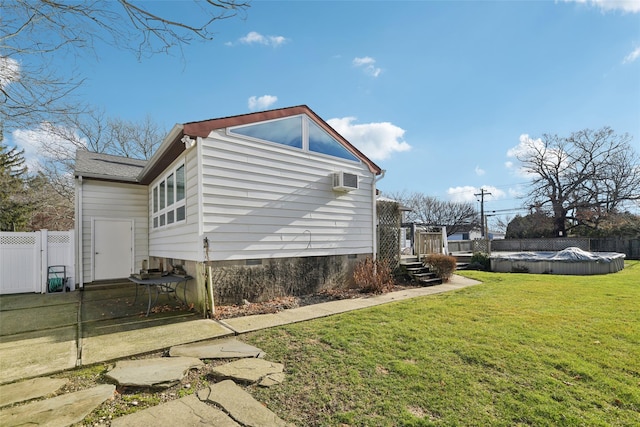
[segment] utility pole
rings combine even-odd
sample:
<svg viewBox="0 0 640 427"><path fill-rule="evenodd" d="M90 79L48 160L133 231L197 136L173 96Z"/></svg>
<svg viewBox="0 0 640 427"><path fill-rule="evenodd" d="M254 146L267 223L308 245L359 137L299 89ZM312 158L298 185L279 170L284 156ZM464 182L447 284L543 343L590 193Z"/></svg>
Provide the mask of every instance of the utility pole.
<svg viewBox="0 0 640 427"><path fill-rule="evenodd" d="M481 205L481 216L480 220L481 224L481 237L485 237L485 226L484 205L484 196L487 195L491 195L491 193L490 192L486 192L482 187L481 189L481 193L479 194L474 194L475 197L479 196L481 197L480 201Z"/></svg>

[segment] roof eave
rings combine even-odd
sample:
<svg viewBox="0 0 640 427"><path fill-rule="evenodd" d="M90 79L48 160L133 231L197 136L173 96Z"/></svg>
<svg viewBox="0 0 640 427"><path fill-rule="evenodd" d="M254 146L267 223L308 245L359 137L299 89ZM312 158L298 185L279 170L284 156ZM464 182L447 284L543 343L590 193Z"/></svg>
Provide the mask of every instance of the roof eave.
<svg viewBox="0 0 640 427"><path fill-rule="evenodd" d="M164 139L155 153L154 153L138 176L137 179L138 182L148 184L158 175L153 173L157 168L157 166L164 157L176 143L178 141L183 137L184 126L181 124L175 124L171 130Z"/></svg>
<svg viewBox="0 0 640 427"><path fill-rule="evenodd" d="M96 180L103 181L116 182L136 184L139 184L138 180L134 177L129 178L127 177L106 175L91 173L85 173L79 172L81 173L75 173L75 178L91 179Z"/></svg>

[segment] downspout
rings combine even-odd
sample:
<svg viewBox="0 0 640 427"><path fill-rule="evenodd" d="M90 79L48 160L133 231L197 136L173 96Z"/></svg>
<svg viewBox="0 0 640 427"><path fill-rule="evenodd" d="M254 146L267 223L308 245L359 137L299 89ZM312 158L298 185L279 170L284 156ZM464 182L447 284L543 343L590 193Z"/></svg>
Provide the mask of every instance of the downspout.
<svg viewBox="0 0 640 427"><path fill-rule="evenodd" d="M382 169L380 175L374 178L372 189L372 208L373 213L372 230L373 252L372 254L375 261L377 258L377 225L378 221L377 214L377 182L384 178L386 170Z"/></svg>
<svg viewBox="0 0 640 427"><path fill-rule="evenodd" d="M76 275L79 287L82 289L84 288L83 267L83 261L82 257L83 251L83 208L82 210L83 202L83 179L81 174L78 178L79 185L78 186L78 194L76 194L76 235L77 242L76 243Z"/></svg>

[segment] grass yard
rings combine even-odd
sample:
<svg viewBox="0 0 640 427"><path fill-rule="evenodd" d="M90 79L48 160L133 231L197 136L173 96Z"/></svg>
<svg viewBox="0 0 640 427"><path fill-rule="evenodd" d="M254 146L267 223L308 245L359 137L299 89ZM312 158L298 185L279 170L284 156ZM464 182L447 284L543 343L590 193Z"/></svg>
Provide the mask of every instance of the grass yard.
<svg viewBox="0 0 640 427"><path fill-rule="evenodd" d="M466 272L465 276L480 280L483 284L450 293L416 299L250 334L245 339L267 351L269 360L285 363L286 383L269 389L253 389L252 394L282 417L299 426L605 426L640 426L640 262L630 260L622 272L601 276L567 276Z"/></svg>

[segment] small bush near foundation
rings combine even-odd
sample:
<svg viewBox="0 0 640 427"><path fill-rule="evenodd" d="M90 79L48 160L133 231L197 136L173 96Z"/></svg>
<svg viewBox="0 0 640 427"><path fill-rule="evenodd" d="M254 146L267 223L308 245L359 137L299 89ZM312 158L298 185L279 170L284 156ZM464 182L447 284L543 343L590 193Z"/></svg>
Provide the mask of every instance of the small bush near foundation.
<svg viewBox="0 0 640 427"><path fill-rule="evenodd" d="M442 254L429 254L424 259L424 263L428 265L431 271L444 281L448 281L456 269L457 265L457 262L455 257Z"/></svg>
<svg viewBox="0 0 640 427"><path fill-rule="evenodd" d="M367 257L366 259L358 263L355 267L353 275L355 285L363 292L382 293L389 291L393 286L394 282L391 270L388 263Z"/></svg>
<svg viewBox="0 0 640 427"><path fill-rule="evenodd" d="M470 260L469 267L468 265L467 269L474 270L491 271L491 265L489 256L485 253L479 252L474 252Z"/></svg>

